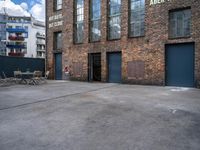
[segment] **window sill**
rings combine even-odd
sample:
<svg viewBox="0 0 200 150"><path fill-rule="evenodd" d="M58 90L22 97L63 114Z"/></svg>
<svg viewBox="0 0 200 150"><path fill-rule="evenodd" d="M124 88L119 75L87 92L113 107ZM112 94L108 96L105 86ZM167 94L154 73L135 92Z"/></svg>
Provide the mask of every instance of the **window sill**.
<svg viewBox="0 0 200 150"><path fill-rule="evenodd" d="M167 39L172 40L185 39L188 39L192 37L190 36L187 36L183 37L170 37Z"/></svg>
<svg viewBox="0 0 200 150"><path fill-rule="evenodd" d="M59 10L55 9L54 8L54 12L58 12L62 10L63 9L57 9Z"/></svg>
<svg viewBox="0 0 200 150"><path fill-rule="evenodd" d="M142 35L140 36L128 36L129 39L138 38L144 38L145 36L146 35Z"/></svg>
<svg viewBox="0 0 200 150"><path fill-rule="evenodd" d="M116 41L121 40L121 38L113 39L109 39L108 37L107 41Z"/></svg>
<svg viewBox="0 0 200 150"><path fill-rule="evenodd" d="M62 53L62 49L56 49L58 50L53 50L53 53Z"/></svg>
<svg viewBox="0 0 200 150"><path fill-rule="evenodd" d="M89 43L100 43L102 41L100 40L96 41L89 41Z"/></svg>
<svg viewBox="0 0 200 150"><path fill-rule="evenodd" d="M76 45L80 45L85 44L83 42L79 43L75 43L75 42L72 44Z"/></svg>

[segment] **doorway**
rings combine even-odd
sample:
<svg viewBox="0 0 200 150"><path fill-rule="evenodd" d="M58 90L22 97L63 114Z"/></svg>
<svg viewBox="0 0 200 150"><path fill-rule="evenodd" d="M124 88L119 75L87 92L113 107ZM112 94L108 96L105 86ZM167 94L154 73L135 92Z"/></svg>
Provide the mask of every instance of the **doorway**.
<svg viewBox="0 0 200 150"><path fill-rule="evenodd" d="M88 57L88 63L89 61L88 66L89 69L88 70L89 77L89 81L101 81L101 53L91 53L93 54L89 54Z"/></svg>
<svg viewBox="0 0 200 150"><path fill-rule="evenodd" d="M62 80L62 53L56 53L55 56L55 79L58 80Z"/></svg>

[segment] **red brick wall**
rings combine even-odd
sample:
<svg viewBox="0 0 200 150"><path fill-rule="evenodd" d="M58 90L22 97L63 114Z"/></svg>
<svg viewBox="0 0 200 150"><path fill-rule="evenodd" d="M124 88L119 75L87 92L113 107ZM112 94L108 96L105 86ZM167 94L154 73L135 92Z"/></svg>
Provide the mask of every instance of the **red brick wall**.
<svg viewBox="0 0 200 150"><path fill-rule="evenodd" d="M107 70L106 53L113 51L122 51L122 74L123 82L142 84L146 84L165 85L165 44L191 42L195 42L195 79L200 80L200 0L171 0L162 4L150 5L150 0L146 0L145 30L145 36L136 38L128 38L128 0L122 0L122 21L121 25L122 29L122 35L120 40L108 41L107 38L107 0L102 0L101 35L101 42L89 43L89 34L89 0L85 0L84 19L84 44L73 44L73 0L64 0L63 8L61 12L53 12L53 0L48 0L47 5L47 17L57 14L62 13L64 22L63 26L56 27L48 29L47 34L48 67L51 72L51 77L54 78L53 32L62 30L63 34L63 47L62 51L63 55L63 67L67 65L71 67L73 73L73 64L83 64L80 66L83 66L81 75L72 77L76 79L87 80L88 72L88 53L92 53L101 52L102 60L102 81L107 81ZM191 7L192 13L192 34L191 38L177 39L172 40L168 38L168 19L169 10L183 8L186 7ZM128 77L128 62L142 62L144 70L139 70L144 74L140 77L136 76ZM47 20L47 28L49 23Z"/></svg>

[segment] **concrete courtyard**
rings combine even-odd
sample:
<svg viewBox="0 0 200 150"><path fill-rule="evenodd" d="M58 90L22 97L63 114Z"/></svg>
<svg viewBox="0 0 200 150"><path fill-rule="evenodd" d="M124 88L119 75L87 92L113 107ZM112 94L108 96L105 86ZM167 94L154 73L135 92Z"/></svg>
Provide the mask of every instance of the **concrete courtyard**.
<svg viewBox="0 0 200 150"><path fill-rule="evenodd" d="M145 86L99 83L69 82L59 81L52 81L47 84L37 86L21 85L16 85L4 87L0 87L0 150L200 150L200 89L195 89L168 87Z"/></svg>

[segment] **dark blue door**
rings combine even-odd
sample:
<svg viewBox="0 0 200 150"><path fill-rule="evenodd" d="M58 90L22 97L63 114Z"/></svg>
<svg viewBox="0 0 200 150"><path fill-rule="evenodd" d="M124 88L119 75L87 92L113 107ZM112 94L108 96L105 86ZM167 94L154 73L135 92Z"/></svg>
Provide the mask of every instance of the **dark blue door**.
<svg viewBox="0 0 200 150"><path fill-rule="evenodd" d="M121 81L121 53L108 53L108 81L112 83L120 83Z"/></svg>
<svg viewBox="0 0 200 150"><path fill-rule="evenodd" d="M177 44L175 45L167 45L166 48L166 85L169 86L176 86L189 87L193 87L195 86L194 75L194 44Z"/></svg>
<svg viewBox="0 0 200 150"><path fill-rule="evenodd" d="M62 54L60 53L56 54L55 55L55 79L58 80L62 80Z"/></svg>

